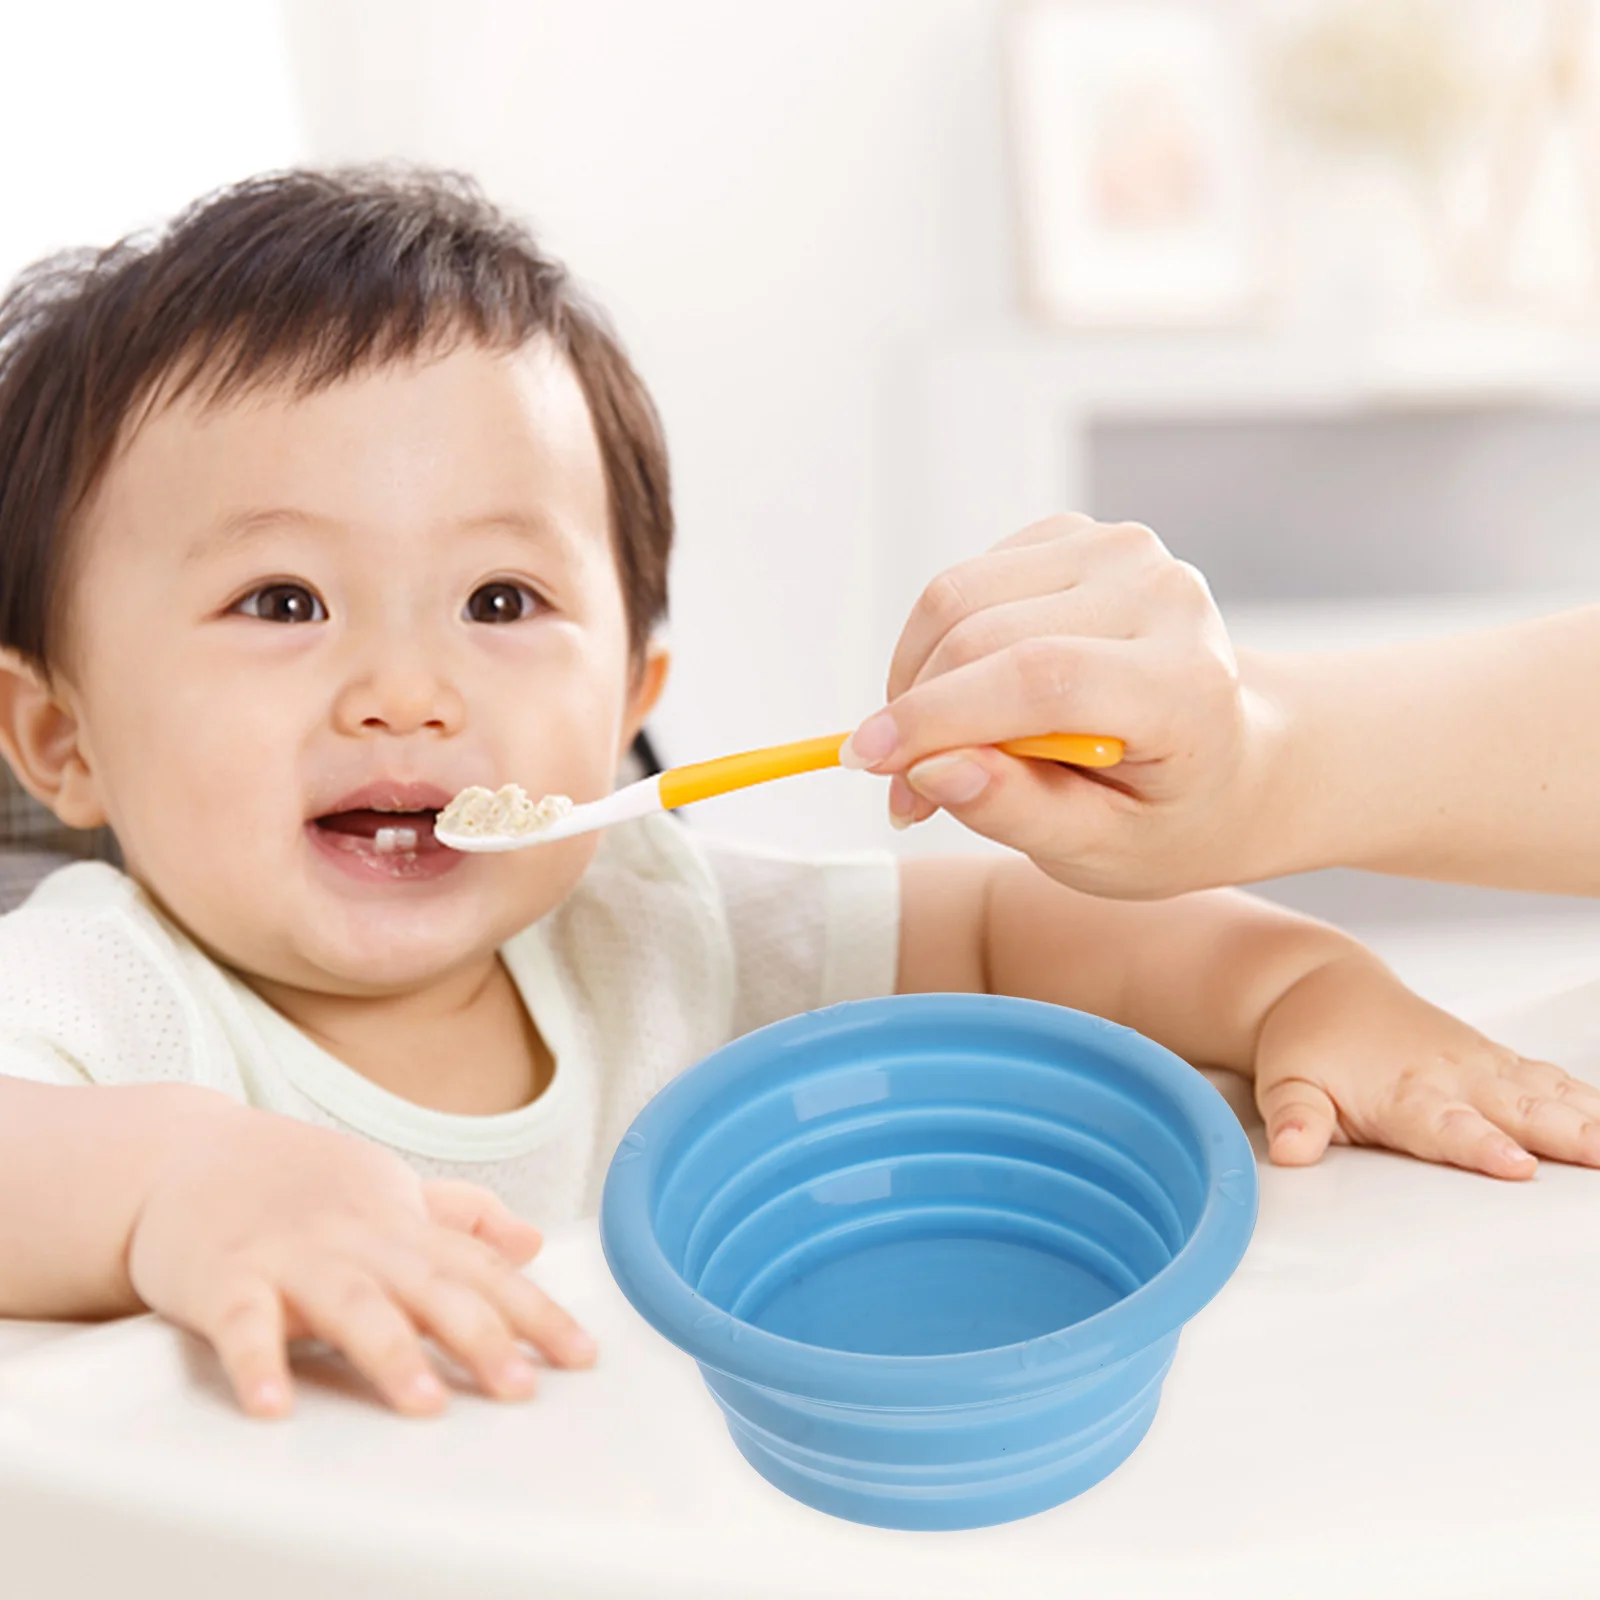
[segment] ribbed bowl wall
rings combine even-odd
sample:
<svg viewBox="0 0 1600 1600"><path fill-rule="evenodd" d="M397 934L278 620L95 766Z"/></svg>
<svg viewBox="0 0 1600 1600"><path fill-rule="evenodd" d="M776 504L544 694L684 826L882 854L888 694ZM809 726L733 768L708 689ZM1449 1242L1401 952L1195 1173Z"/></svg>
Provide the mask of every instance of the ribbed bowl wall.
<svg viewBox="0 0 1600 1600"><path fill-rule="evenodd" d="M773 1393L701 1366L702 1375L724 1412L735 1443L748 1462L773 1484L809 1506L846 1518L893 1528L931 1530L985 1526L1046 1510L1092 1486L1128 1457L1150 1427L1179 1336L1174 1332L1090 1379L993 1404L877 1411L843 1407Z"/></svg>
<svg viewBox="0 0 1600 1600"><path fill-rule="evenodd" d="M891 1527L946 1528L987 1524L1042 1510L1090 1486L1125 1458L1148 1429L1182 1323L1230 1274L1248 1237L1256 1190L1247 1142L1222 1101L1188 1067L1138 1035L1060 1008L971 996L921 996L848 1005L776 1025L722 1050L669 1087L636 1121L609 1174L602 1223L612 1271L643 1314L696 1359L744 1457L780 1489L829 1513Z"/></svg>

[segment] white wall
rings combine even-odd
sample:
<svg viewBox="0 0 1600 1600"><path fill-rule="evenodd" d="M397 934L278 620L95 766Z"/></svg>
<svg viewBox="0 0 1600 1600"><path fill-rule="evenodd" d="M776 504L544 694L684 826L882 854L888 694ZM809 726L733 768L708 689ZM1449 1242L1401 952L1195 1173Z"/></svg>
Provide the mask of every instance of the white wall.
<svg viewBox="0 0 1600 1600"><path fill-rule="evenodd" d="M131 229L155 223L206 190L261 169L290 164L304 152L277 0L141 0L138 5L89 0L75 4L3 4L5 87L0 99L0 285L41 254L70 246L107 244Z"/></svg>
<svg viewBox="0 0 1600 1600"><path fill-rule="evenodd" d="M995 0L758 0L457 0L447 8L414 0L286 0L310 152L319 159L416 158L465 167L527 217L611 309L664 412L677 473L680 529L672 620L677 674L657 726L670 757L683 760L848 726L876 705L904 596L903 571L885 572L883 554L913 535L896 474L900 374L908 348L931 329L995 317L1011 298ZM708 822L798 847L887 843L880 783L835 773L794 780L701 809Z"/></svg>

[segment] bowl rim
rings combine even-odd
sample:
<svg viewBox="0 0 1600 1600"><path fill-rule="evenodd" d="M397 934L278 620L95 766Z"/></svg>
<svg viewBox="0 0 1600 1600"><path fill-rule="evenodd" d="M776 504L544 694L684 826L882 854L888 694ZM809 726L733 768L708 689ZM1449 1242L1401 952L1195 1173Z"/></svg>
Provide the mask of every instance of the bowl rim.
<svg viewBox="0 0 1600 1600"><path fill-rule="evenodd" d="M1202 1073L1148 1037L1106 1019L1047 1002L976 994L920 994L849 1001L780 1020L725 1044L667 1084L637 1115L610 1162L602 1197L599 1229L606 1262L628 1301L656 1330L706 1368L769 1390L826 1402L868 1407L934 1405L995 1400L1051 1389L1113 1366L1179 1329L1219 1291L1240 1262L1254 1229L1259 1189L1254 1153L1237 1116ZM1200 1153L1205 1193L1197 1226L1172 1260L1141 1286L1095 1315L1062 1329L1012 1344L942 1355L874 1355L797 1342L734 1317L694 1290L666 1257L650 1220L652 1193L670 1135L689 1115L773 1056L843 1033L862 1035L905 1021L942 1018L995 1023L1088 1049L1157 1090L1192 1130Z"/></svg>

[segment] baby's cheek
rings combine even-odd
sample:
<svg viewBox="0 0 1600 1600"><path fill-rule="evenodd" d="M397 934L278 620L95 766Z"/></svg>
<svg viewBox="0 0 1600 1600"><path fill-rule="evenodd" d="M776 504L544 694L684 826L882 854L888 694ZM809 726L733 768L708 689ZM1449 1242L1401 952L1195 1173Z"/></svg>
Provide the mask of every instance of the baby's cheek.
<svg viewBox="0 0 1600 1600"><path fill-rule="evenodd" d="M486 858L496 864L514 865L515 894L508 913L519 928L543 916L562 902L583 877L594 857L602 835L594 833L527 849L510 855Z"/></svg>
<svg viewBox="0 0 1600 1600"><path fill-rule="evenodd" d="M504 775L521 784L535 801L547 794L562 794L580 803L602 798L615 788L621 760L617 747L622 721L608 695L592 694L548 717L538 731L536 745L525 752L525 774Z"/></svg>
<svg viewBox="0 0 1600 1600"><path fill-rule="evenodd" d="M282 883L291 867L290 853L299 845L297 809L282 798L274 805L270 766L242 754L220 760L211 752L194 752L191 760L176 759L170 751L165 759L152 753L130 761L130 770L114 784L118 800L116 830L130 871L208 942L222 943L219 935L272 895L272 885Z"/></svg>

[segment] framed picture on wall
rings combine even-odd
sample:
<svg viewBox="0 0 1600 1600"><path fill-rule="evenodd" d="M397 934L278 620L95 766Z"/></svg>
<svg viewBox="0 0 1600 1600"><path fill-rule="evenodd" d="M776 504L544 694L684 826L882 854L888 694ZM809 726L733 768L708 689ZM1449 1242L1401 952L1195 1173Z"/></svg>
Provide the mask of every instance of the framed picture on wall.
<svg viewBox="0 0 1600 1600"><path fill-rule="evenodd" d="M1259 146L1243 25L1223 0L1018 0L1005 15L1005 47L1023 298L1030 311L1050 323L1076 326L1203 324L1240 319L1260 303L1264 282Z"/></svg>

